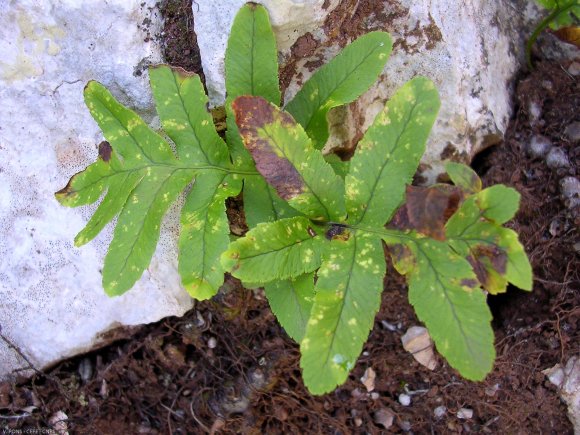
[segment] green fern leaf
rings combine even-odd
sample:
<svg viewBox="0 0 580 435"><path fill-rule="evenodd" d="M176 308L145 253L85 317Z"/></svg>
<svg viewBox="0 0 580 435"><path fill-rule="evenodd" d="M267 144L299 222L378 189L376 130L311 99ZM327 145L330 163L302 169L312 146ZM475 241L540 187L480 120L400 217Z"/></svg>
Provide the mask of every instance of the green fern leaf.
<svg viewBox="0 0 580 435"><path fill-rule="evenodd" d="M249 2L241 8L235 17L228 42L225 59L226 84L227 98L226 102L227 124L226 138L236 168L255 169L251 156L244 147L232 110L231 105L235 98L244 95L253 95L260 96L274 104L279 104L281 98L278 80L278 58L275 39L267 12L263 6ZM251 228L262 222L271 222L278 219L295 215L294 210L284 201L280 199L272 187L268 185L261 176L249 176L245 178L244 205L247 224Z"/></svg>
<svg viewBox="0 0 580 435"><path fill-rule="evenodd" d="M410 183L425 149L426 140L436 117L440 104L437 90L431 81L425 78L419 77L408 82L397 91L374 121L359 144L350 165L350 170L345 180L346 188L346 204L350 223L377 226L384 225L403 201L406 185Z"/></svg>
<svg viewBox="0 0 580 435"><path fill-rule="evenodd" d="M300 343L304 335L314 299L314 273L311 272L300 276L294 279L278 280L264 285L264 289L273 313L275 314L280 324L284 328L288 335L296 341Z"/></svg>
<svg viewBox="0 0 580 435"><path fill-rule="evenodd" d="M482 182L478 175L469 166L454 162L446 162L445 169L454 184L459 187L465 192L471 194L480 192L482 188Z"/></svg>
<svg viewBox="0 0 580 435"><path fill-rule="evenodd" d="M501 185L497 185L486 189L468 198L446 224L446 236L454 250L471 262L479 280L484 288L492 294L506 292L508 281L525 290L532 290L532 273L531 266L517 235L514 231L500 226L514 215L519 201L519 194L513 189Z"/></svg>
<svg viewBox="0 0 580 435"><path fill-rule="evenodd" d="M366 91L374 83L381 72L392 50L392 43L389 33L376 31L362 36L343 49L337 56L322 67L310 78L287 105L285 109L301 124L313 141L315 148L322 149L328 138L328 124L326 116L331 108L352 102Z"/></svg>
<svg viewBox="0 0 580 435"><path fill-rule="evenodd" d="M230 240L228 220L225 211L225 199L231 196L235 196L241 189L241 183L230 175L216 172L209 172L198 176L182 210L179 243L179 272L182 279L182 283L191 296L198 300L204 300L214 296L224 280L224 270L219 261L221 254L226 250Z"/></svg>
<svg viewBox="0 0 580 435"><path fill-rule="evenodd" d="M261 97L238 97L232 105L238 126L245 145L256 162L256 168L274 188L280 197L287 201L294 208L314 220L339 220L345 216L343 188L345 182L334 173L333 169L324 159L321 153L312 148L311 142L300 125L295 122L290 115L282 111Z"/></svg>
<svg viewBox="0 0 580 435"><path fill-rule="evenodd" d="M265 283L275 280L280 280L296 278L306 273L312 272L320 266L323 241L314 225L306 217L285 218L272 223L263 223L248 232L244 237L232 242L221 258L223 266L235 276L245 282L254 283Z"/></svg>
<svg viewBox="0 0 580 435"><path fill-rule="evenodd" d="M163 64L149 68L150 81L154 98L163 129L176 146L177 153L181 162L196 163L204 163L227 166L229 162L229 154L226 144L216 132L211 114L205 109L208 102L199 76L179 68L174 68Z"/></svg>
<svg viewBox="0 0 580 435"><path fill-rule="evenodd" d="M385 273L385 262L382 245L380 239L363 235L350 234L347 240L340 238L332 239L330 247L318 272L314 302L304 338L301 343L301 364L305 384L313 394L321 394L331 391L346 380L360 353L374 322L374 317L380 306L383 277Z"/></svg>
<svg viewBox="0 0 580 435"><path fill-rule="evenodd" d="M182 210L181 219L182 227L179 240L179 264L178 269L184 286L191 296L199 300L207 299L215 294L223 282L224 277L219 258L229 243L229 229L224 202L227 197L237 195L241 188L241 182L225 172L205 171L197 178ZM230 166L229 154L226 144L216 132L211 115L206 109L208 100L199 77L182 69L161 65L150 68L150 80L157 109L164 131L174 142L181 161L197 164L218 165L224 167Z"/></svg>
<svg viewBox="0 0 580 435"><path fill-rule="evenodd" d="M90 81L85 90L85 101L93 117L101 128L108 142L101 144L97 162L72 178L67 187L56 194L57 199L67 206L79 206L96 201L103 192L107 192L94 215L75 240L78 246L92 239L118 214L118 219L103 269L103 285L108 295L120 295L131 288L149 264L158 240L161 221L166 211L198 173L203 172L222 179L231 171L227 148L214 129L211 116L206 109L207 101L199 78L180 69L159 66L152 69L150 78L161 121L166 133L173 141L179 154L178 160L167 142L159 135L148 127L138 115L123 106L101 85ZM191 287L197 278L205 283L207 268L195 270L190 266L179 266L184 284ZM221 234L211 233L216 239L206 238L205 242L225 247L228 232L222 203L221 208L222 218L210 215L221 223ZM209 280L213 286L219 286L220 280L217 276L224 271L220 266ZM219 251L213 259L204 258L203 264L219 264ZM229 181L229 194L238 189L233 181ZM180 243L180 250L192 250L190 246ZM223 203L224 197L218 188L216 194ZM192 193L196 196L200 189L193 188ZM182 240L188 240L187 232L182 235ZM191 213L186 206L183 213Z"/></svg>
<svg viewBox="0 0 580 435"><path fill-rule="evenodd" d="M146 125L135 113L127 109L117 102L103 86L95 82L90 82L85 89L85 101L91 113L103 131L113 150L109 159L110 173L117 175L112 180L117 180L124 175L129 175L132 182L123 189L120 200L113 199L116 192L110 189L119 185L109 183L103 180L103 187L108 187L111 192L99 206L102 214L110 219L120 212L113 239L106 257L103 272L103 284L108 295L119 295L129 289L141 275L151 260L158 238L161 220L168 208L191 180L195 173L195 169L184 165L176 159L169 145ZM77 239L77 244L84 244L88 239ZM107 223L102 218L99 229ZM89 236L95 235L97 231L91 231ZM132 184L134 189L127 192ZM71 194L82 194L78 191ZM120 202L126 197L125 203Z"/></svg>
<svg viewBox="0 0 580 435"><path fill-rule="evenodd" d="M491 313L486 303L484 292L479 289L476 277L469 263L454 252L447 243L418 236L409 233L397 241L405 246L399 249L400 256L394 258L397 270L407 275L409 287L409 299L421 321L425 323L438 350L461 375L470 380L482 380L492 369L495 353L493 331L491 327ZM395 238L385 236L385 242L391 246Z"/></svg>

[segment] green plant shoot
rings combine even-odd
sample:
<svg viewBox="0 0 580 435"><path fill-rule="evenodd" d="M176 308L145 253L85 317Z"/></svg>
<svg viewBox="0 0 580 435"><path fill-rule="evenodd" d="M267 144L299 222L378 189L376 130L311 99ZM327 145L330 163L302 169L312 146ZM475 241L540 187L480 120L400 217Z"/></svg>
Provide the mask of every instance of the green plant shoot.
<svg viewBox="0 0 580 435"><path fill-rule="evenodd" d="M409 298L421 320L426 324L440 353L466 378L480 381L491 370L494 359L493 334L484 290L493 294L506 291L508 283L531 290L531 267L515 232L502 226L518 211L519 193L502 185L483 189L480 178L467 167L449 162L446 169L455 186L437 185L427 189L410 186L440 105L434 83L419 76L402 87L391 99L363 137L350 163L320 153L329 135L327 115L331 108L354 101L373 84L383 69L393 47L389 34L374 31L357 39L311 77L282 111L275 40L266 9L250 2L240 9L233 23L225 59L227 99L225 106L227 130L224 140L216 131L199 76L164 64L150 68L149 79L163 131L153 131L137 114L120 104L103 85L93 81L86 86L84 96L87 107L104 134L97 161L71 179L55 197L65 206L76 207L102 201L85 227L74 240L78 247L90 241L114 218L118 218L103 268L103 287L109 296L121 295L133 286L149 265L159 237L163 216L181 194L186 199L181 210L178 267L183 285L195 300L211 299L222 285L227 270L248 285L263 285L273 311L289 335L301 344L303 379L312 394L327 393L345 381L365 343L381 301L382 283L386 268L383 244L387 246L396 269L409 279ZM224 200L242 192L249 233L231 243Z"/></svg>
<svg viewBox="0 0 580 435"><path fill-rule="evenodd" d="M73 176L67 186L55 195L64 206L76 207L93 203L103 198L92 218L75 239L75 245L80 246L90 241L110 222L118 216L113 238L107 253L103 270L103 287L109 296L121 295L132 287L149 265L158 240L163 216L180 195L185 194L185 203L181 211L179 243L179 271L182 283L192 297L203 301L216 294L224 279L224 270L218 259L229 243L229 228L225 210L225 199L237 195L244 185L245 212L249 226L300 214L279 197L256 170L252 158L243 145L231 112L231 103L237 96L250 94L262 97L275 104L280 102L276 43L266 10L260 5L249 3L240 9L233 24L226 54L227 123L226 142L217 133L207 109L208 101L198 75L162 64L149 69L150 82L163 131L155 132L134 112L120 104L103 85L93 81L86 86L84 93L86 105L108 141L101 144L97 161L82 172ZM376 32L360 38L328 65L337 64L342 72L332 83L324 81L324 96L304 106L311 112L303 117L306 123L312 114L327 112L329 108L354 100L374 82L382 70L392 46L387 33ZM323 70L304 85L310 89L321 87L321 74L329 75ZM329 126L318 116L317 133L322 136ZM292 288L292 282L275 285ZM357 86L350 86L355 78ZM300 93L293 101L300 101Z"/></svg>
<svg viewBox="0 0 580 435"><path fill-rule="evenodd" d="M410 194L408 187L424 152L428 135L437 115L439 100L435 86L427 79L418 76L399 89L373 123L358 146L344 181L334 173L302 126L288 114L262 98L246 96L237 98L232 105L241 135L256 164L256 168L285 201L303 215L259 225L231 245L222 257L223 266L242 281L263 283L284 280L301 284L291 289L269 288L268 297L285 290L284 304L277 303L277 315L299 342L304 382L312 393L321 394L331 391L346 380L362 349L380 306L386 264L383 252L383 241L389 246L397 270L408 277L410 299L419 317L427 326L439 352L466 378L480 381L491 370L495 355L490 313L482 287L493 293L505 291L508 281L525 289L531 289L531 268L516 234L501 226L517 211L519 196L513 189L498 185L481 191L481 182L475 173L461 165L451 164L447 168L456 186ZM399 216L397 229L385 228L395 215ZM437 213L424 214L423 204L430 204Z"/></svg>

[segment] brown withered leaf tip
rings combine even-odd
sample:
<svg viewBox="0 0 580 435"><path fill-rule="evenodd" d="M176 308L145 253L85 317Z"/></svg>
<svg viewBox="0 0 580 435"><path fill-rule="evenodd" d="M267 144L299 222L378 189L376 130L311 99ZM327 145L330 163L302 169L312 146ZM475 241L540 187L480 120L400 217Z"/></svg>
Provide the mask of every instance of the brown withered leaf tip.
<svg viewBox="0 0 580 435"><path fill-rule="evenodd" d="M74 177L79 174L75 174L75 176L71 177L65 187L55 193L56 197L68 197L72 196L77 193L76 191L72 189L71 185L74 178Z"/></svg>
<svg viewBox="0 0 580 435"><path fill-rule="evenodd" d="M258 130L269 124L277 122L289 128L295 127L296 123L289 115L281 111L261 97L243 96L237 98L232 105L239 131L245 146L252 156L260 173L277 192L280 197L285 200L289 200L304 192L305 185L302 178L290 161L277 155L273 148L276 138L270 137L266 139L258 136Z"/></svg>
<svg viewBox="0 0 580 435"><path fill-rule="evenodd" d="M112 148L108 141L102 141L98 146L98 152L99 156L104 162L108 162L110 160L112 152Z"/></svg>
<svg viewBox="0 0 580 435"><path fill-rule="evenodd" d="M462 190L454 186L443 185L425 188L423 187L407 186L405 203L398 209L388 227L403 230L414 230L440 241L445 240L445 225L448 220L455 212L463 199L463 195Z"/></svg>

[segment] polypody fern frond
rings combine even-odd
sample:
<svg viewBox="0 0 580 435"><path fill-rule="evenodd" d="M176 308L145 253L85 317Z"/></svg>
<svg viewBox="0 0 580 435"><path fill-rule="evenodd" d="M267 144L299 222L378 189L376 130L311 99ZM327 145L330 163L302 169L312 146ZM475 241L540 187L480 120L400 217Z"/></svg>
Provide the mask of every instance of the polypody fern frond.
<svg viewBox="0 0 580 435"><path fill-rule="evenodd" d="M272 104L257 97L240 97L232 103L245 146L256 160L256 168L280 195L305 216L293 221L263 224L232 244L222 257L223 265L240 279L249 281L297 278L301 272L315 271L313 303L304 332L293 324L294 333L301 345L303 378L310 391L316 394L328 392L345 381L361 351L380 305L383 277L386 270L382 240L391 248L396 268L408 277L410 299L420 319L426 323L438 349L456 369L469 379L481 380L491 369L495 353L490 312L480 285L490 288L488 276L499 274L512 283L530 289L531 272L521 245L510 231L500 226L518 209L513 196L506 199L509 207L502 203L504 196L480 190L480 180L460 167L450 165L450 173L459 186L414 193L429 200L438 215L435 226L425 225L426 216L418 204L404 203L409 194L409 184L423 154L428 134L435 120L439 105L437 92L432 82L418 76L399 89L376 119L359 144L344 181L333 173L297 122ZM475 239L470 229L481 221L486 239ZM304 270L295 265L295 250L309 260ZM494 255L487 257L480 253L490 247L506 257L504 264ZM397 226L388 229L383 226L396 215ZM277 306L278 317L285 320L283 307ZM406 220L396 211L404 204ZM470 206L471 202L480 212L476 215ZM276 245L262 242L276 239Z"/></svg>
<svg viewBox="0 0 580 435"><path fill-rule="evenodd" d="M120 295L131 288L149 264L158 240L162 218L173 202L198 175L182 209L179 270L184 284L193 297L204 299L211 296L223 281L223 269L215 260L229 242L229 230L225 213L224 198L238 193L242 183L232 177L233 169L225 143L216 133L211 116L206 109L207 99L199 77L179 69L161 65L150 70L150 79L157 108L165 132L175 145L177 156L165 139L146 125L138 115L123 106L98 82L90 82L85 89L85 101L93 117L101 128L108 143L102 144L98 161L73 177L65 188L55 195L63 205L77 206L96 202L103 192L107 192L87 226L74 240L79 246L93 239L105 225L118 215L118 219L103 269L103 284L108 295Z"/></svg>

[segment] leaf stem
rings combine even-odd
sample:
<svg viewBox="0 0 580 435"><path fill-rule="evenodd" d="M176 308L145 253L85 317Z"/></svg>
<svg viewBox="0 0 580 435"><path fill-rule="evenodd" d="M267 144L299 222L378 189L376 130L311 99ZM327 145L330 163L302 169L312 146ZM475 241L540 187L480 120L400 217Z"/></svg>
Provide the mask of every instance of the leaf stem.
<svg viewBox="0 0 580 435"><path fill-rule="evenodd" d="M335 226L369 233L376 234L380 235L384 240L392 240L393 243L399 242L401 239L410 240L416 240L417 237L405 233L398 230L371 228L358 225L353 225L344 223L330 222L321 224L328 227Z"/></svg>
<svg viewBox="0 0 580 435"><path fill-rule="evenodd" d="M223 172L230 174L246 175L251 176L258 176L261 174L256 171L246 170L242 170L234 168L212 165L209 164L197 166L193 165L181 164L176 165L170 164L153 164L151 165L147 165L137 168L130 168L129 171L136 170L140 170L144 168L151 167L161 167L174 168L180 170L191 170L195 171L202 170L213 170ZM118 173L123 171L117 171Z"/></svg>
<svg viewBox="0 0 580 435"><path fill-rule="evenodd" d="M537 39L541 32L545 30L550 24L552 22L562 14L566 13L576 4L573 2L571 2L562 6L558 6L543 20L537 26L527 42L525 51L527 63L529 68L533 69L531 57L531 53L532 47Z"/></svg>

